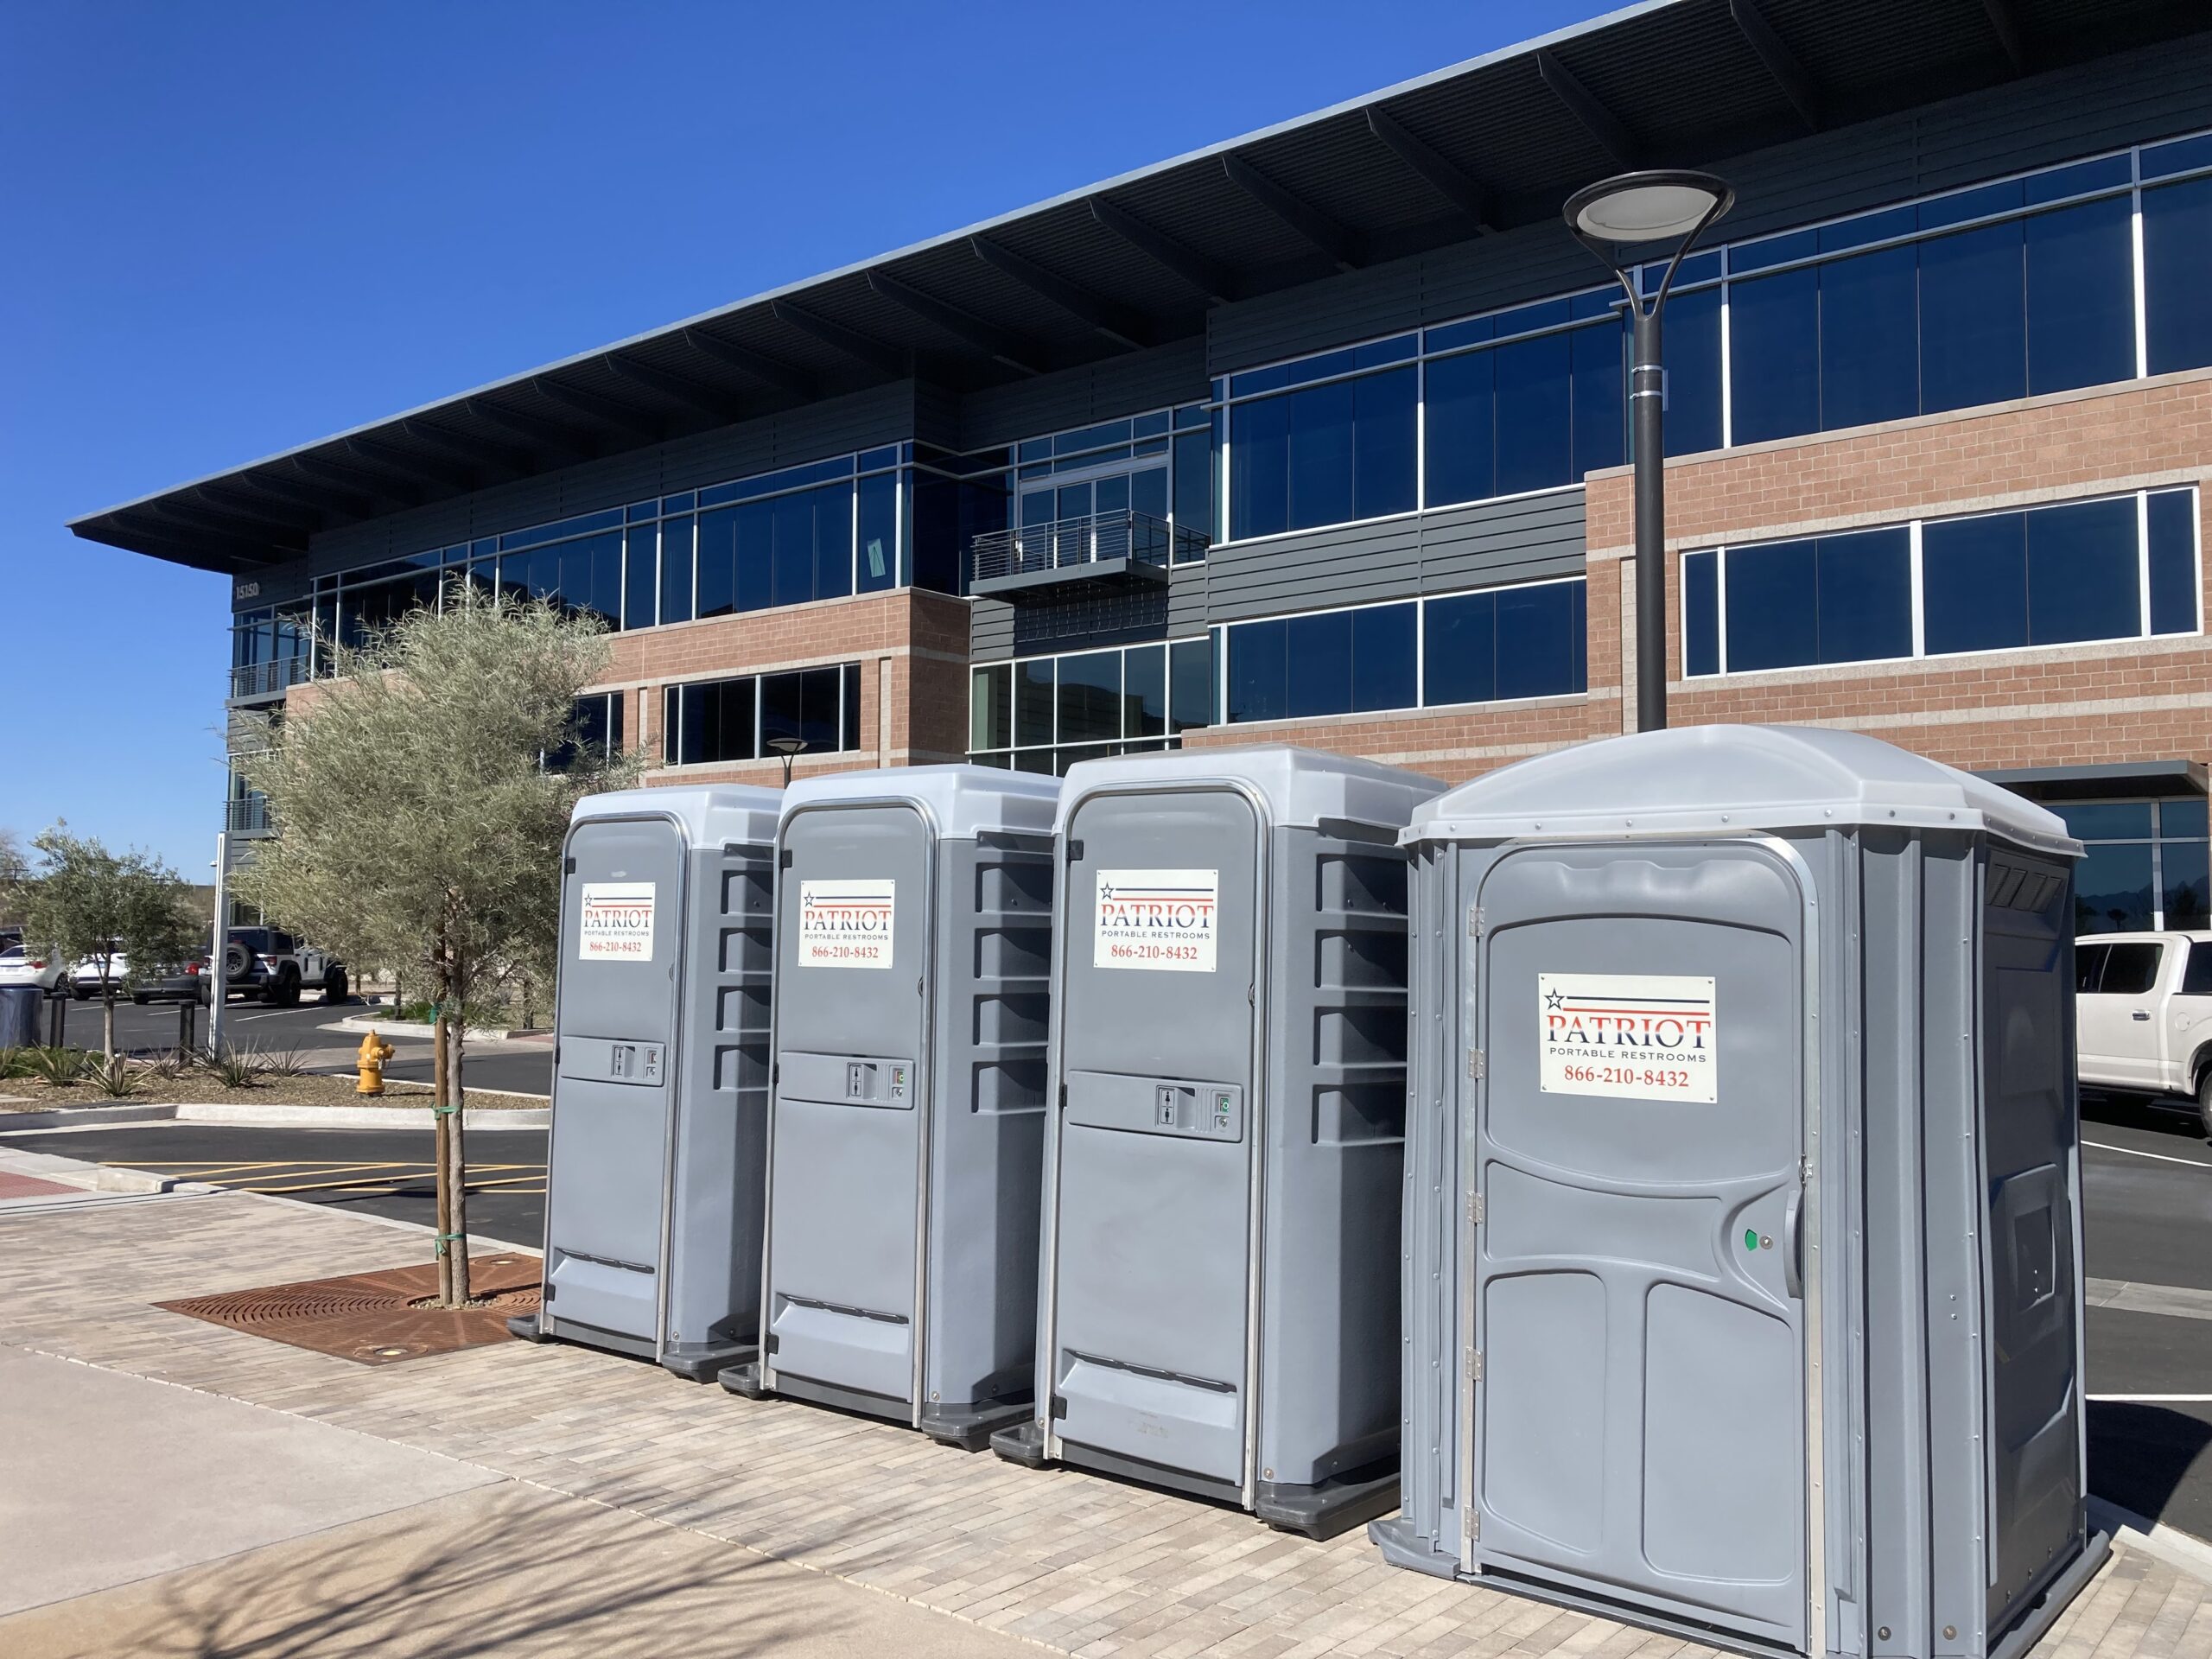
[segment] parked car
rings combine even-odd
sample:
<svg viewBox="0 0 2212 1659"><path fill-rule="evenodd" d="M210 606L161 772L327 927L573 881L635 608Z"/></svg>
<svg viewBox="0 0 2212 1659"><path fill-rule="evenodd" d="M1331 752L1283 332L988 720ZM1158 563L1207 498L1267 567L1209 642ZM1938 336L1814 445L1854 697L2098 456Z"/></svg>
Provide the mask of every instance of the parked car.
<svg viewBox="0 0 2212 1659"><path fill-rule="evenodd" d="M129 984L129 971L126 954L116 948L106 959L104 974L102 959L89 956L79 961L71 972L69 984L70 994L74 1000L84 1001L101 995L105 984L111 982L119 992Z"/></svg>
<svg viewBox="0 0 2212 1659"><path fill-rule="evenodd" d="M69 966L58 958L30 952L19 942L0 950L0 986L19 987L31 984L49 994L58 994L65 988Z"/></svg>
<svg viewBox="0 0 2212 1659"><path fill-rule="evenodd" d="M2206 1135L2212 1135L2212 932L2168 931L2101 934L2076 941L2078 1076L2084 1085L2146 1097L2152 1104L2190 1112Z"/></svg>
<svg viewBox="0 0 2212 1659"><path fill-rule="evenodd" d="M276 1006L296 1006L304 990L319 992L327 1005L347 1000L351 988L343 963L279 930L251 925L229 930L224 965L227 993ZM203 976L212 982L213 972L203 968Z"/></svg>
<svg viewBox="0 0 2212 1659"><path fill-rule="evenodd" d="M130 988L132 1002L143 1005L157 1001L194 1001L204 1006L208 1002L213 979L207 944L203 941L184 962L159 966Z"/></svg>

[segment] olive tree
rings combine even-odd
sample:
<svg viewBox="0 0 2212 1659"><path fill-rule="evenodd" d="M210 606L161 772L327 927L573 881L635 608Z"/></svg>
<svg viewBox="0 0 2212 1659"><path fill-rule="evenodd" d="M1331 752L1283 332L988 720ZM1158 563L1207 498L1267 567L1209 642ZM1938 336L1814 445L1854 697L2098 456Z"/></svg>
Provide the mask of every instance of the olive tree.
<svg viewBox="0 0 2212 1659"><path fill-rule="evenodd" d="M518 970L550 982L557 950L561 848L570 812L579 797L632 781L636 760L575 742L572 728L577 696L607 672L612 650L598 621L454 583L436 608L417 608L358 647L322 645L334 660L334 677L294 691L284 720L269 724L265 747L238 758L249 785L267 795L276 833L234 877L237 893L282 925L353 962L382 963L429 988L437 1009L434 1033L440 1296L449 1306L468 1300L462 1077L467 1019Z"/></svg>
<svg viewBox="0 0 2212 1659"><path fill-rule="evenodd" d="M115 1000L127 976L140 976L184 958L194 947L198 928L188 910L190 887L165 861L138 852L112 853L96 839L73 836L59 823L33 840L39 863L16 878L26 939L48 950L63 963L88 963L98 970L103 1005L103 1048L109 1059L116 1056Z"/></svg>

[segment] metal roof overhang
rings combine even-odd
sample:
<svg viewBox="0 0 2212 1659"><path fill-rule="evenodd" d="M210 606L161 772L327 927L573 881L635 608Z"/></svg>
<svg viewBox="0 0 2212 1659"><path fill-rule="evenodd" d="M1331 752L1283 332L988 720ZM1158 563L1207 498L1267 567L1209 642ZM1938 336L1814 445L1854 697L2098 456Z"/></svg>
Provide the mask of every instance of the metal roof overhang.
<svg viewBox="0 0 2212 1659"><path fill-rule="evenodd" d="M1694 165L2204 28L2201 9L2176 0L1648 0L1603 17L927 241L70 522L78 537L232 575L298 559L315 532L811 401L912 377L963 392L1203 333L1206 308L1554 216L1572 188L1628 165Z"/></svg>

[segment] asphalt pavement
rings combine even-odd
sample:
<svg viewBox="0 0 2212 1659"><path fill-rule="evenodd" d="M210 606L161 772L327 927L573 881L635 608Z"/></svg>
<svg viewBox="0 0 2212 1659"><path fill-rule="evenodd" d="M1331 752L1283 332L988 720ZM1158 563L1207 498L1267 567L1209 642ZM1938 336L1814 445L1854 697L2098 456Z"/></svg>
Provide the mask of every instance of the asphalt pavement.
<svg viewBox="0 0 2212 1659"><path fill-rule="evenodd" d="M355 997L337 1007L326 1007L316 995L293 1008L275 1008L234 1000L226 1010L225 1041L231 1047L272 1052L350 1049L358 1046L361 1033L323 1029L346 1017L380 1014L385 1010ZM540 1095L550 1094L552 1052L547 1046L471 1046L465 1052L466 1084L473 1088ZM117 1005L118 1046L126 1053L151 1054L176 1047L179 1037L179 1006L172 1001L137 1005L124 1000ZM385 1068L388 1077L429 1083L432 1073L430 1046L426 1038L392 1038L397 1052ZM102 1005L97 1001L67 1003L67 1041L73 1046L97 1049L103 1046ZM206 1043L208 1009L197 1010L197 1039ZM334 1058L312 1069L341 1074L352 1070Z"/></svg>

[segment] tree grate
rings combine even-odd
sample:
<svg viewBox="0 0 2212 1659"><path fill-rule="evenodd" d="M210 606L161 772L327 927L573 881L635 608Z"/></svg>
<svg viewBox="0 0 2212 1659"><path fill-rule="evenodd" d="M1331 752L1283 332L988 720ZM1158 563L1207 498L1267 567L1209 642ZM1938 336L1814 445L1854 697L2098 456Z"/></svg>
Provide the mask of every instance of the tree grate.
<svg viewBox="0 0 2212 1659"><path fill-rule="evenodd" d="M437 1272L435 1262L318 1281L286 1283L156 1303L157 1307L302 1349L368 1365L380 1365L505 1341L508 1317L538 1309L540 1264L536 1258L515 1254L471 1257L472 1291L480 1305L454 1311L416 1305L436 1295Z"/></svg>

